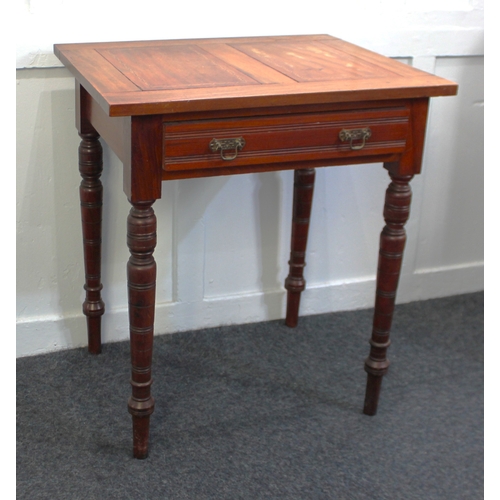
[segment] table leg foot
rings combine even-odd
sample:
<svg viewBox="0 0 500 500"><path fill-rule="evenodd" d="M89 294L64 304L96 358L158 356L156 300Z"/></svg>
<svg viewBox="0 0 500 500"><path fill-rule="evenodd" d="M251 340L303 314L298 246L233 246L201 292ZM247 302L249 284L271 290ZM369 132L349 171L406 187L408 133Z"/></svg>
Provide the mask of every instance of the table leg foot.
<svg viewBox="0 0 500 500"><path fill-rule="evenodd" d="M79 168L82 179L80 186L80 196L85 268L85 286L86 296L83 306L83 312L87 317L88 349L90 353L97 354L101 352L101 317L104 313L104 303L101 297L102 286L101 281L101 245L102 223L103 188L100 179L103 167L102 154L102 147L99 141L99 135L95 132L89 133L80 133L81 141L79 149Z"/></svg>
<svg viewBox="0 0 500 500"><path fill-rule="evenodd" d="M301 292L295 292L290 290L294 284L289 282L285 282L285 286L288 290L287 297L287 309L285 323L287 326L292 328L297 326L298 322L299 309L300 303ZM303 285L305 287L305 281ZM303 287L301 291L304 289Z"/></svg>
<svg viewBox="0 0 500 500"><path fill-rule="evenodd" d="M154 409L154 399L150 398L146 403L142 405L131 398L129 401L129 411L132 415L133 431L133 457L139 459L143 459L147 458L149 450L150 416ZM140 409L136 409L140 406Z"/></svg>
<svg viewBox="0 0 500 500"><path fill-rule="evenodd" d="M363 413L370 416L374 416L377 411L377 407L381 389L382 376L377 376L369 373L367 377L367 382L365 400L364 404Z"/></svg>
<svg viewBox="0 0 500 500"><path fill-rule="evenodd" d="M88 352L91 354L100 354L102 349L101 338L101 315L93 317L89 316L87 318L88 342Z"/></svg>
<svg viewBox="0 0 500 500"><path fill-rule="evenodd" d="M392 181L387 189L384 210L384 217L386 224L381 234L377 276L377 283L372 335L370 342L371 346L369 356L365 362L365 370L368 375L364 408L364 414L375 416L381 389L382 378L388 370L389 362L386 356L387 349L390 345L390 333L404 249L406 241L406 234L404 226L409 217L411 198L411 189L409 183L413 175L402 176L390 173Z"/></svg>
<svg viewBox="0 0 500 500"><path fill-rule="evenodd" d="M131 375L132 395L129 400L128 406L133 418L133 438L134 458L146 458L148 451L149 429L149 418L154 410L154 400L151 395L151 388L152 380L151 373L154 325L156 281L156 263L153 256L154 249L156 245L156 217L152 207L153 201L133 203L127 222L127 243L131 254L127 267L129 306L131 359Z"/></svg>
<svg viewBox="0 0 500 500"><path fill-rule="evenodd" d="M291 246L291 250L289 264L289 274L285 281L285 287L287 290L287 300L286 325L290 327L295 327L298 322L299 309L301 292L305 289L305 280L303 276L303 271L306 264L305 260L310 218L314 189L315 173L315 169L299 169L294 171L294 189Z"/></svg>

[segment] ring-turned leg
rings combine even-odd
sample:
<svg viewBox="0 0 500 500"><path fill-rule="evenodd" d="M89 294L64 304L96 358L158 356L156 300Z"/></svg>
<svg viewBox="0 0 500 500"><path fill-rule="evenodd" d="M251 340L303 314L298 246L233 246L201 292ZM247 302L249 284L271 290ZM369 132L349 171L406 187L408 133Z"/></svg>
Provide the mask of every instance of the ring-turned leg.
<svg viewBox="0 0 500 500"><path fill-rule="evenodd" d="M365 370L368 374L364 408L363 412L368 415L375 415L381 388L382 377L388 371L389 363L386 357L386 351L390 344L389 338L396 296L406 238L404 226L409 216L411 197L411 190L409 183L413 176L400 176L390 173L392 181L386 192L384 211L384 217L386 224L381 234L377 275L376 296L372 335L370 342L371 346L369 357L365 360Z"/></svg>
<svg viewBox="0 0 500 500"><path fill-rule="evenodd" d="M127 268L129 304L130 338L132 371L131 376L132 394L128 403L128 408L133 420L133 454L135 458L146 458L148 453L149 429L150 416L154 410L154 400L151 395L151 372L155 306L156 278L156 265L153 254L156 243L156 217L152 207L153 201L133 203L128 218L127 244L131 253Z"/></svg>
<svg viewBox="0 0 500 500"><path fill-rule="evenodd" d="M294 327L298 324L298 319L300 299L301 292L305 289L305 281L303 276L303 272L305 265L305 257L309 227L311 209L314 189L315 173L315 169L299 169L294 171L294 187L291 250L289 264L289 274L285 281L285 287L288 291L287 298L286 326Z"/></svg>
<svg viewBox="0 0 500 500"><path fill-rule="evenodd" d="M90 133L80 133L81 141L79 148L79 168L82 179L80 187L80 195L84 253L86 299L83 304L83 312L87 316L88 348L90 353L97 354L101 352L101 318L105 308L101 296L102 285L101 280L101 247L103 188L100 179L103 167L102 152L102 147L99 140L99 135L95 132Z"/></svg>

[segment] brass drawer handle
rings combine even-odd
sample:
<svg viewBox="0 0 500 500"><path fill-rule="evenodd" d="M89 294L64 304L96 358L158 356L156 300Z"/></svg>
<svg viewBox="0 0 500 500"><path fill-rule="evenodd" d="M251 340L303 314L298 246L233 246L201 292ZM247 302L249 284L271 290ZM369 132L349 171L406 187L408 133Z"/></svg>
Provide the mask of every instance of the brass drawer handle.
<svg viewBox="0 0 500 500"><path fill-rule="evenodd" d="M368 128L354 129L349 130L345 129L342 129L339 134L339 139L343 142L349 141L351 150L358 150L362 149L365 145L366 139L371 138L371 129L367 127ZM354 146L353 141L362 139L362 143Z"/></svg>
<svg viewBox="0 0 500 500"><path fill-rule="evenodd" d="M243 137L238 138L218 139L213 138L209 145L211 151L214 152L220 150L220 154L222 159L228 161L235 159L238 155L238 151L242 149L245 145L245 141ZM225 155L225 151L235 151L230 156Z"/></svg>

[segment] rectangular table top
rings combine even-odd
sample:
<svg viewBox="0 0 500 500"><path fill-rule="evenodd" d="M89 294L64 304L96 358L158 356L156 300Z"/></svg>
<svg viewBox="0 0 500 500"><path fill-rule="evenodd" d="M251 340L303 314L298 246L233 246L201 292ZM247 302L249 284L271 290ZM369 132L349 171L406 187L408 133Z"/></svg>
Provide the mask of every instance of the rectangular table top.
<svg viewBox="0 0 500 500"><path fill-rule="evenodd" d="M293 36L177 40L58 44L54 46L55 54L72 73L109 116L129 116L214 110L381 100L427 97L456 94L458 85L445 79L429 74L329 35L303 35Z"/></svg>

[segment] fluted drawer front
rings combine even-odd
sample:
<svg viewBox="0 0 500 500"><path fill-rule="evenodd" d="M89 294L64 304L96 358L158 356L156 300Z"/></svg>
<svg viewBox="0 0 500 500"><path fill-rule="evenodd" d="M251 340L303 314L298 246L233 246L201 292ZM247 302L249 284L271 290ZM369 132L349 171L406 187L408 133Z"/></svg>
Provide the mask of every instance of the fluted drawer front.
<svg viewBox="0 0 500 500"><path fill-rule="evenodd" d="M405 148L409 127L409 108L397 107L334 112L268 116L199 121L187 121L164 123L164 170L169 171L212 169L222 167L296 162L344 157L383 155L402 152Z"/></svg>

